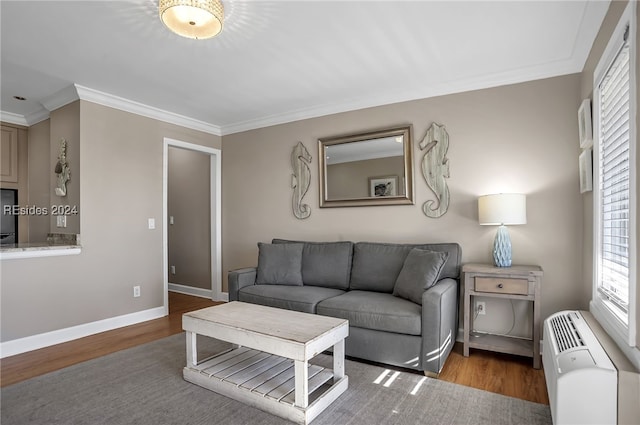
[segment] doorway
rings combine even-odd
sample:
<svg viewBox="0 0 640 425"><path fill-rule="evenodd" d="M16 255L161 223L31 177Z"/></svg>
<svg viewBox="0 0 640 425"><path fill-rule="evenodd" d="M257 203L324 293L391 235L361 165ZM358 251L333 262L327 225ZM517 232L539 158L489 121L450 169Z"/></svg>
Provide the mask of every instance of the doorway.
<svg viewBox="0 0 640 425"><path fill-rule="evenodd" d="M211 148L168 138L164 138L163 153L163 263L164 289L164 303L165 311L168 315L168 294L169 290L210 298L215 301L228 301L228 294L222 292L221 257L221 153L219 149ZM184 158L188 156L183 154L194 154L200 163L208 161L209 170L208 175L208 193L203 193L206 198L197 201L199 205L208 204L209 218L209 226L203 226L204 232L200 228L200 249L194 239L192 248L184 245L178 247L183 257L198 250L202 269L202 254L205 253L209 272L205 277L209 280L208 284L194 286L170 284L170 276L178 275L178 265L169 263L170 253L170 247L169 228L176 225L178 219L182 224L190 218L183 213L189 213L189 207L180 208L182 212L179 217L169 212L169 178L171 170L170 154ZM188 276L191 280L194 274L185 273L185 267L181 265L182 276ZM177 261L181 257L172 255L172 260ZM202 242L207 244L206 249L202 249ZM189 188L185 186L184 191L188 192Z"/></svg>

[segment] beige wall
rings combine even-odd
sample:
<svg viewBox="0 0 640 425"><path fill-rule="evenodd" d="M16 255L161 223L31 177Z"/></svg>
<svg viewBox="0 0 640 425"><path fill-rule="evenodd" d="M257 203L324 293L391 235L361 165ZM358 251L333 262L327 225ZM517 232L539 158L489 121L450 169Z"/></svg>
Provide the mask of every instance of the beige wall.
<svg viewBox="0 0 640 425"><path fill-rule="evenodd" d="M230 135L223 138L223 272L226 288L226 271L257 264L257 242L277 237L296 239L404 242L458 242L462 246L464 262L492 262L491 249L496 227L480 226L477 221L477 196L497 192L521 192L527 194L528 225L511 226L514 264L540 264L545 272L542 289L542 316L567 308L585 308L588 302L581 294L581 259L582 205L578 184L576 107L580 93L580 74L403 103L327 116ZM318 138L396 125L400 123L412 123L414 127L414 163L417 205L318 209L318 165L312 165L311 185L304 202L310 204L312 211L310 218L297 221L291 210L290 169L289 158L291 149L300 139L309 152L315 152ZM448 212L439 219L426 218L420 206L433 197L419 171L422 155L417 146L432 122L444 124L450 136L449 158L451 177L447 180L451 193L451 203ZM492 311L488 304L487 327L511 323L511 306L502 306ZM379 226L392 218L394 226Z"/></svg>
<svg viewBox="0 0 640 425"><path fill-rule="evenodd" d="M169 266L175 266L176 272L173 276L169 270L168 281L171 283L211 290L211 225L210 202L211 197L210 180L210 155L202 153L178 148L170 147L168 151L169 155L168 194L168 214L174 218L174 225L168 225L168 254Z"/></svg>
<svg viewBox="0 0 640 425"><path fill-rule="evenodd" d="M397 195L404 195L404 161L402 156L392 157L342 163L327 166L327 197L332 200L341 199L366 198L371 196L369 190L369 178L374 177L398 175L397 191Z"/></svg>
<svg viewBox="0 0 640 425"><path fill-rule="evenodd" d="M163 138L166 137L216 148L222 145L219 137L80 100L80 160L83 167L79 170L81 207L82 253L75 256L9 260L2 260L1 276L2 280L0 307L1 339L6 341L163 306L163 291L162 202ZM133 285L141 285L141 297L133 299L132 290ZM156 230L147 230L147 218L156 218ZM57 137L52 130L51 137Z"/></svg>
<svg viewBox="0 0 640 425"><path fill-rule="evenodd" d="M628 3L627 1L613 1L601 27L581 75L581 95L580 99L593 98L593 84L594 72L618 22ZM582 286L581 291L583 299L590 300L592 295L593 269L593 195L591 191L582 196L583 232L584 237L582 247ZM640 43L636 39L636 112L636 129L640 129L640 83L640 63L638 59L640 55ZM636 346L640 348L640 308L636 308ZM640 155L636 148L636 170L640 170ZM636 188L640 187L640 172L636 171ZM636 290L636 306L640 306L640 290ZM640 24L640 8L636 7L636 21ZM635 211L640 211L640 197L636 196L637 203ZM635 240L640 241L640 226L636 226L637 235ZM637 271L636 282L640 283L640 267ZM576 156L579 152L579 148L576 143ZM579 103L575 107L577 111Z"/></svg>
<svg viewBox="0 0 640 425"><path fill-rule="evenodd" d="M66 227L58 228L56 223L57 217L50 210L50 231L57 233L81 234L81 212L80 197L81 179L80 160L81 156L80 129L80 101L76 101L50 112L50 165L50 197L51 205L67 205L71 207L77 207L79 214L66 215ZM63 137L67 142L67 160L70 170L70 179L67 183L67 194L63 197L56 195L54 190L57 186L57 178L54 172L60 150L60 141Z"/></svg>
<svg viewBox="0 0 640 425"><path fill-rule="evenodd" d="M51 205L51 197L50 180L56 176L52 176L53 170L51 159L50 138L50 120L48 119L29 127L29 155L28 159L29 165L29 179L28 192L29 204L48 209ZM50 230L50 219L48 215L33 215L29 217L29 242L41 242L45 241Z"/></svg>

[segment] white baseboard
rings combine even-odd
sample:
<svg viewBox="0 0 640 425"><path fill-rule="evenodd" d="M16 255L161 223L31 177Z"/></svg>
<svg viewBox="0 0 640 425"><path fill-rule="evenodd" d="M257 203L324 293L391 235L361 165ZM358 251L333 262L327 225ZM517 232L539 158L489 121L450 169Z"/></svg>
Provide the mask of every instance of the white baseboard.
<svg viewBox="0 0 640 425"><path fill-rule="evenodd" d="M174 292L189 295L200 297L204 298L213 299L212 290L208 289L199 288L185 285L172 283L168 283L168 290Z"/></svg>
<svg viewBox="0 0 640 425"><path fill-rule="evenodd" d="M228 302L228 293L224 292L220 293L218 297L215 297L212 290L211 290L183 285L180 284L168 283L168 290L174 292L178 293L206 298L216 301L223 301Z"/></svg>
<svg viewBox="0 0 640 425"><path fill-rule="evenodd" d="M38 349L61 343L84 337L98 333L138 323L163 317L165 316L165 307L157 307L150 309L84 324L62 329L17 339L0 343L0 358L11 356Z"/></svg>

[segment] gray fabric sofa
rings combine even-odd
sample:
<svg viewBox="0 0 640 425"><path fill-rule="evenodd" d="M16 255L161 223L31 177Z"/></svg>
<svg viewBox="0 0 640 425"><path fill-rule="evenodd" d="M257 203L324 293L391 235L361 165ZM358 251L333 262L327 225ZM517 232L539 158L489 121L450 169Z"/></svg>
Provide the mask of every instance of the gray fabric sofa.
<svg viewBox="0 0 640 425"><path fill-rule="evenodd" d="M346 354L353 357L422 371L431 376L438 376L452 348L457 332L459 283L461 258L461 247L455 243L421 244L396 244L361 242L300 242L274 239L271 244L258 244L260 248L258 266L231 271L228 276L230 302L234 300L347 319L350 325L349 335L346 341Z"/></svg>

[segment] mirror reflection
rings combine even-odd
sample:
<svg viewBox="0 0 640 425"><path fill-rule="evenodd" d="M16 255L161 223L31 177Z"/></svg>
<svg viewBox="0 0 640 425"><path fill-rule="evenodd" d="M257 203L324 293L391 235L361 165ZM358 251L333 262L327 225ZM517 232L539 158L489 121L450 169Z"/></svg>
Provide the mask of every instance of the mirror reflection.
<svg viewBox="0 0 640 425"><path fill-rule="evenodd" d="M412 166L411 155L411 126L395 128L353 135L320 139L319 143L321 207L333 207L379 205L413 204Z"/></svg>

